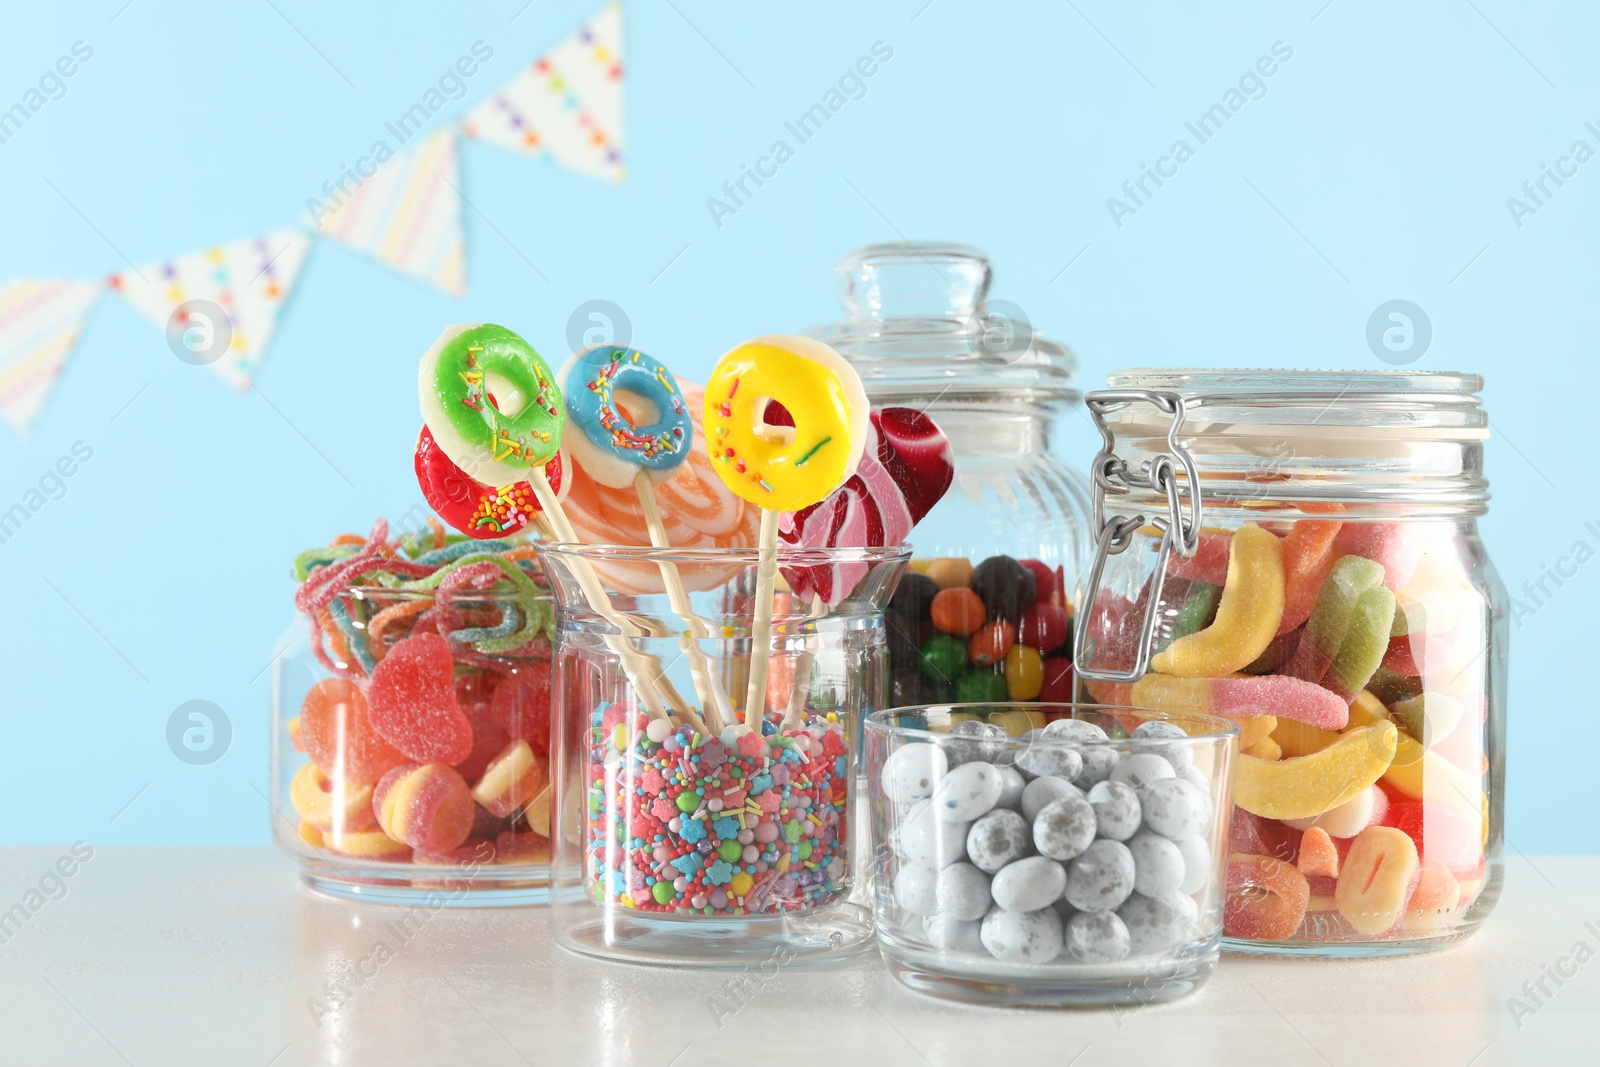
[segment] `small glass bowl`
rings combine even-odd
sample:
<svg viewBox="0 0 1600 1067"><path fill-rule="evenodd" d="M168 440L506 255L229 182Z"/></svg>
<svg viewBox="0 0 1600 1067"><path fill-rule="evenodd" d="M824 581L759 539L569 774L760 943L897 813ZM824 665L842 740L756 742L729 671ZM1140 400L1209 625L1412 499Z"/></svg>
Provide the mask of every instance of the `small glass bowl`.
<svg viewBox="0 0 1600 1067"><path fill-rule="evenodd" d="M1059 1006L1155 1003L1180 997L1204 983L1219 959L1231 778L1239 728L1227 719L1092 705L1020 703L913 706L872 713L865 722L865 748L876 885L876 922L880 949L891 972L905 986L937 997L1002 1006ZM996 722L1023 728L1009 733Z"/></svg>

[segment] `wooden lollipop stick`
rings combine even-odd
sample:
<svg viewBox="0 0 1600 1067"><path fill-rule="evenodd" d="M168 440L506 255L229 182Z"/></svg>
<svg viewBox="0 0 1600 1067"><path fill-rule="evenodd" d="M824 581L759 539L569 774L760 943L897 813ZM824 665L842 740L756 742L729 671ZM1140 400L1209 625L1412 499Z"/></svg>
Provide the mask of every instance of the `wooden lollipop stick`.
<svg viewBox="0 0 1600 1067"><path fill-rule="evenodd" d="M772 612L777 572L777 537L780 512L762 508L760 515L757 576L751 630L752 645L749 676L744 713L745 725L758 731L764 716L768 681L767 673L772 635Z"/></svg>
<svg viewBox="0 0 1600 1067"><path fill-rule="evenodd" d="M717 734L734 719L730 702L715 672L710 658L698 641L711 636L710 625L694 612L680 573L675 563L663 559L658 565L672 610L686 622L691 630L680 638L680 643L689 659L693 681L708 723ZM635 474L634 485L652 545L662 549L671 548L663 520L655 499L652 483L646 471L641 469Z"/></svg>
<svg viewBox="0 0 1600 1067"><path fill-rule="evenodd" d="M645 673L641 670L640 656L624 635L634 634L638 629L617 612L588 561L580 558L573 558L572 570L587 598L598 614L618 628L622 633L605 635L604 643L621 658L623 670L650 717L666 720L669 715L655 686L647 683ZM577 543L573 529L542 469L537 467L529 471L529 482L535 493L546 521L561 540L570 543ZM693 715L692 710L684 709L686 718ZM701 723L695 729L703 729L705 724Z"/></svg>
<svg viewBox="0 0 1600 1067"><path fill-rule="evenodd" d="M779 729L792 729L800 725L810 689L809 680L815 657L809 636L806 647L797 658L792 689L784 717ZM827 614L827 606L819 595L813 594L810 619L813 623Z"/></svg>

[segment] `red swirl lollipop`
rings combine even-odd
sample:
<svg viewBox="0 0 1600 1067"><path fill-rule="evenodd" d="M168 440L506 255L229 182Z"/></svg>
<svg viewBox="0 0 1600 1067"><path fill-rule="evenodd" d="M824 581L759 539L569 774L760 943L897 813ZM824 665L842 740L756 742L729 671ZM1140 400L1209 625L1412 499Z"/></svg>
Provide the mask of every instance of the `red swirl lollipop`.
<svg viewBox="0 0 1600 1067"><path fill-rule="evenodd" d="M438 446L426 425L419 435L414 458L416 476L426 502L450 526L476 539L494 539L512 536L524 530L540 508L531 485L525 481L499 487L486 486L470 478ZM545 474L559 498L562 490L562 460L559 452L545 464Z"/></svg>

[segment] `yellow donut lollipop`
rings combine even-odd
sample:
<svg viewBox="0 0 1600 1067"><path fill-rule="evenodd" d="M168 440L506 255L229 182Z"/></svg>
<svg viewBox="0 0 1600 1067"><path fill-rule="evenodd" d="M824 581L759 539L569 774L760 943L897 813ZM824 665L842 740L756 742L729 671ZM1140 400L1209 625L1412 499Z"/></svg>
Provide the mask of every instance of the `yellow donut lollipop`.
<svg viewBox="0 0 1600 1067"><path fill-rule="evenodd" d="M834 349L813 338L766 334L738 346L723 356L706 385L703 436L719 476L734 493L764 510L794 512L824 499L855 472L867 437L870 409L858 374ZM791 415L793 426L768 424L766 414L773 400Z"/></svg>

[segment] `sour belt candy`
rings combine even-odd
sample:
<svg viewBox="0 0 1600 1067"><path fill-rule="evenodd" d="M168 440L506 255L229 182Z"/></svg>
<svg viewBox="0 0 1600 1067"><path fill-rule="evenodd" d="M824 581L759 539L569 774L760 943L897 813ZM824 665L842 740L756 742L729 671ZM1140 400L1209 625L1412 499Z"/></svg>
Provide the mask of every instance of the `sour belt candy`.
<svg viewBox="0 0 1600 1067"><path fill-rule="evenodd" d="M1344 729L1349 717L1348 703L1322 686L1291 677L1271 676L1228 678L1180 678L1149 674L1133 685L1131 699L1136 707L1173 712L1187 712L1218 715L1235 719L1267 715L1288 719L1330 730Z"/></svg>

